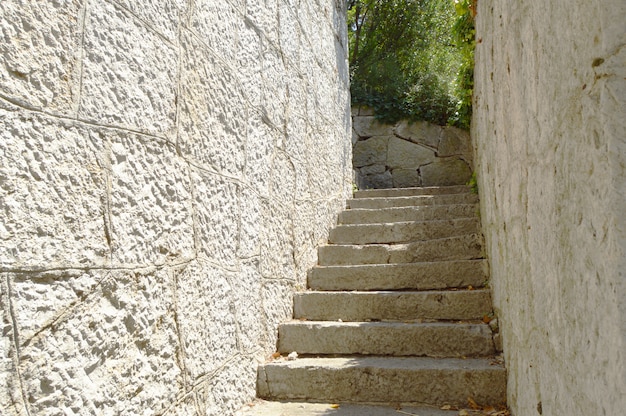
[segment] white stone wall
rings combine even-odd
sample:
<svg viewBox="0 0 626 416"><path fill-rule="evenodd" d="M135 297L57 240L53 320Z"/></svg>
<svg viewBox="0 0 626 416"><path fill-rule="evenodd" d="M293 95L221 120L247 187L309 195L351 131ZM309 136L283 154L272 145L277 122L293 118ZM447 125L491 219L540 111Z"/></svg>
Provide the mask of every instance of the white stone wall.
<svg viewBox="0 0 626 416"><path fill-rule="evenodd" d="M500 319L509 376L509 401L516 416L555 415L622 415L626 406L626 28L626 1L610 0L601 2L544 0L478 1L474 120L473 131L484 228L490 260L494 298Z"/></svg>
<svg viewBox="0 0 626 416"><path fill-rule="evenodd" d="M344 1L332 0L1 0L0 5L0 410L1 415L228 415L255 396L256 364L274 351L277 323L291 316L292 292L304 286L306 270L316 262L316 245L323 241L351 190L350 119Z"/></svg>

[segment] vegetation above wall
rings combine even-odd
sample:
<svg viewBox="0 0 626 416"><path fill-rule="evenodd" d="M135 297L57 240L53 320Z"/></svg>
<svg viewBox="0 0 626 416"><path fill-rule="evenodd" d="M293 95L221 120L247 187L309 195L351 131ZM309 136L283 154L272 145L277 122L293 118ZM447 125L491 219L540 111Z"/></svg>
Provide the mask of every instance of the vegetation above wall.
<svg viewBox="0 0 626 416"><path fill-rule="evenodd" d="M354 105L366 105L374 108L380 120L392 123L402 119L429 121L441 125L450 124L468 129L471 116L471 96L472 92L474 32L471 0L403 0L348 0L348 23L349 33L352 101Z"/></svg>

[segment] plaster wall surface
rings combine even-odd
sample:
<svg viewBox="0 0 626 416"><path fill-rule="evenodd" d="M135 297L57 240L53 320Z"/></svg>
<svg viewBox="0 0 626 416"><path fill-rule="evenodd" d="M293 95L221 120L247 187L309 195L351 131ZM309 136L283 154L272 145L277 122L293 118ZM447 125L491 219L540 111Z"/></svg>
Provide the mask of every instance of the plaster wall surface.
<svg viewBox="0 0 626 416"><path fill-rule="evenodd" d="M351 134L344 2L332 0L100 0L0 1L0 412L4 415L229 415L255 396L256 365L275 350L277 323L291 316L292 293L304 285L305 271L316 262L315 246L324 241L351 190Z"/></svg>
<svg viewBox="0 0 626 416"><path fill-rule="evenodd" d="M481 213L490 261L495 306L499 315L508 370L508 398L516 416L553 415L620 415L626 407L626 232L626 16L626 3L622 0L597 1L514 1L478 1L473 137L481 203Z"/></svg>

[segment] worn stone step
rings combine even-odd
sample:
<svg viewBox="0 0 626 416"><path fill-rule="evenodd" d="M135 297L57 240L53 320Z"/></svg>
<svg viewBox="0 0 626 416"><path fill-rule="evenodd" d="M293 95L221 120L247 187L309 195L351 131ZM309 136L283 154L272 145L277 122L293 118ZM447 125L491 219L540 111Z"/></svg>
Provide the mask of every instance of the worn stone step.
<svg viewBox="0 0 626 416"><path fill-rule="evenodd" d="M455 410L442 410L437 407L427 406L399 406L399 404L389 405L373 405L353 404L290 402L269 401L257 400L256 402L246 406L235 413L235 416L346 416L399 416L406 415L429 416L458 416L459 411Z"/></svg>
<svg viewBox="0 0 626 416"><path fill-rule="evenodd" d="M294 297L294 318L318 321L336 321L340 319L345 322L374 320L403 321L424 319L455 320L465 320L480 319L492 311L492 307L490 291L486 289L481 290L441 291L423 291L419 292L399 291L355 291L345 292L312 291L296 293Z"/></svg>
<svg viewBox="0 0 626 416"><path fill-rule="evenodd" d="M491 330L488 325L481 323L455 323L439 322L423 323L377 322L293 321L279 325L278 352L285 353L295 351L299 354L312 355L352 355L403 356L454 357L475 357L493 355L495 351Z"/></svg>
<svg viewBox="0 0 626 416"><path fill-rule="evenodd" d="M328 243L335 244L370 244L403 243L444 238L480 232L480 224L478 219L474 218L461 218L463 219L405 222L382 224L372 224L340 225L331 230Z"/></svg>
<svg viewBox="0 0 626 416"><path fill-rule="evenodd" d="M348 208L353 209L374 209L396 207L417 206L440 205L471 204L478 203L478 196L471 193L459 193L461 194L437 195L429 195L387 198L383 197L379 198L360 198L352 199L347 201Z"/></svg>
<svg viewBox="0 0 626 416"><path fill-rule="evenodd" d="M460 218L476 218L479 209L477 204L458 204L456 205L445 205L415 206L391 208L373 209L352 209L346 210L340 213L338 219L338 224L361 224L384 223L415 221L446 220Z"/></svg>
<svg viewBox="0 0 626 416"><path fill-rule="evenodd" d="M426 261L455 260L464 260L475 259L484 257L482 234L470 234L440 239L398 244L344 245L330 245L318 247L318 261L321 266L340 265L378 264L397 263L408 263Z"/></svg>
<svg viewBox="0 0 626 416"><path fill-rule="evenodd" d="M410 196L433 195L455 194L462 193L467 193L471 192L471 188L467 186L436 186L434 187L423 187L401 188L376 189L364 190L359 190L354 193L354 198L392 197Z"/></svg>
<svg viewBox="0 0 626 416"><path fill-rule="evenodd" d="M506 373L504 367L487 358L458 359L452 358L441 359L422 357L362 357L355 356L332 358L305 358L292 361L275 361L259 366L257 382L258 394L263 399L380 403L415 403L439 406L447 404L461 406L466 404L469 396L478 403L495 405L506 402Z"/></svg>
<svg viewBox="0 0 626 416"><path fill-rule="evenodd" d="M452 261L424 262L417 263L362 265L354 266L316 266L308 272L308 288L315 290L328 290L332 291L351 290L431 290L453 288L461 288L471 286L478 288L483 286L487 278L487 264L485 260L456 260Z"/></svg>

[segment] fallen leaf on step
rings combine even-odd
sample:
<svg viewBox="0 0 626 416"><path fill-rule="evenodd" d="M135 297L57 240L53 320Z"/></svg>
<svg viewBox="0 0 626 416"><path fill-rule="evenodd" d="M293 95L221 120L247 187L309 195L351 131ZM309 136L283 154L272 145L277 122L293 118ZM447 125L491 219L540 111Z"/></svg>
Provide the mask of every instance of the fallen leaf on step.
<svg viewBox="0 0 626 416"><path fill-rule="evenodd" d="M280 357L281 357L281 353L280 352L276 352L274 353L273 353L271 357L274 359L276 359Z"/></svg>
<svg viewBox="0 0 626 416"><path fill-rule="evenodd" d="M468 404L470 408L474 410L479 410L483 408L475 402L471 397L468 397Z"/></svg>
<svg viewBox="0 0 626 416"><path fill-rule="evenodd" d="M341 408L340 407L340 405L338 404L332 404L331 403L330 408L335 409Z"/></svg>

